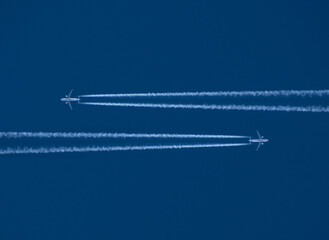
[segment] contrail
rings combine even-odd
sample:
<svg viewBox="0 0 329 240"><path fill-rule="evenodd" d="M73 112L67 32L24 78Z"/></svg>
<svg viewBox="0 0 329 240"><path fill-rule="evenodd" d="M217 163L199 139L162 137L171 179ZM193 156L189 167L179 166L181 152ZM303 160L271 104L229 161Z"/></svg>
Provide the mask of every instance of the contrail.
<svg viewBox="0 0 329 240"><path fill-rule="evenodd" d="M131 97L129 98L138 97L288 97L292 96L299 97L313 97L315 96L320 97L325 96L329 96L329 90L277 90L275 91L231 91L209 92L177 92L155 93L139 93L117 94L102 94L82 95L78 97L101 97L116 98Z"/></svg>
<svg viewBox="0 0 329 240"><path fill-rule="evenodd" d="M96 102L81 102L80 104L99 106L122 107L129 107L152 108L164 108L187 109L193 109L216 110L224 110L247 111L268 111L291 112L329 112L329 107L313 106L283 106L279 105L277 106L255 105L208 105L186 104L167 104L159 103L161 104L145 103L118 103Z"/></svg>
<svg viewBox="0 0 329 240"><path fill-rule="evenodd" d="M229 139L227 138L236 139L245 138L249 138L249 136L229 135L217 135L195 134L154 134L132 133L92 133L80 132L76 133L72 132L0 132L0 138L165 138L163 139L170 138L207 138L218 139L222 138Z"/></svg>
<svg viewBox="0 0 329 240"><path fill-rule="evenodd" d="M61 153L84 152L97 152L120 151L125 151L148 150L154 150L177 149L200 148L209 148L230 147L234 147L250 145L247 143L229 143L227 144L200 144L178 145L160 145L146 146L148 145L142 146L104 146L100 147L96 146L84 147L51 147L29 148L14 148L0 149L0 155L21 154L38 154Z"/></svg>

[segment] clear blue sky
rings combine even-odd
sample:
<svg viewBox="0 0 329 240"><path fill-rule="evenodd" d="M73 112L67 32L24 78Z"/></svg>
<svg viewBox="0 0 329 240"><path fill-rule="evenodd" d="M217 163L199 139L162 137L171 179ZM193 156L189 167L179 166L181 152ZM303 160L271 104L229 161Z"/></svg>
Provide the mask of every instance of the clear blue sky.
<svg viewBox="0 0 329 240"><path fill-rule="evenodd" d="M327 148L329 114L200 111L188 110L101 108L79 105L71 112L59 99L74 87L75 94L188 91L307 89L328 89L329 65L328 1L213 1L175 0L159 1L143 0L79 1L3 0L0 4L0 121L1 131L59 131L242 134L254 135L256 128L271 141L256 153L253 147L230 149L169 150L165 151L97 153L5 156L0 156L0 239L251 239L329 239L329 188ZM0 146L52 145L63 143L48 141L9 141L0 139ZM292 99L289 104L305 104L304 100ZM328 99L323 99L320 104L327 104Z"/></svg>

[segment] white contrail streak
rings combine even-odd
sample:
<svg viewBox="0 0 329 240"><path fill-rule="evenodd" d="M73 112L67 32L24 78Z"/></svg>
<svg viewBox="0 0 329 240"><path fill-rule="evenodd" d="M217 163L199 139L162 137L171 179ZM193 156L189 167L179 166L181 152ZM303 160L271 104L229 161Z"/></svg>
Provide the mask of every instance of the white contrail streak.
<svg viewBox="0 0 329 240"><path fill-rule="evenodd" d="M153 134L131 133L90 133L80 132L76 133L72 132L0 132L0 138L165 138L207 138L218 139L223 138L227 139L229 138L233 139L244 138L249 138L249 136L229 135L217 135L195 134Z"/></svg>
<svg viewBox="0 0 329 240"><path fill-rule="evenodd" d="M268 111L291 112L329 112L329 107L313 106L282 106L278 105L278 106L254 105L208 105L186 104L166 104L158 103L160 104L146 103L117 103L95 102L83 102L79 104L99 106L122 107L129 107L152 108L164 108L187 109L193 109L216 110L224 110L247 111Z"/></svg>
<svg viewBox="0 0 329 240"><path fill-rule="evenodd" d="M78 97L106 97L115 98L132 97L130 98L137 97L288 97L292 96L299 97L311 97L315 96L320 97L325 96L329 96L329 90L278 90L274 91L231 91L209 92L177 92L155 93L139 93L117 94L100 94L82 95Z"/></svg>
<svg viewBox="0 0 329 240"><path fill-rule="evenodd" d="M147 150L154 150L177 149L200 148L209 148L230 147L234 147L250 145L247 143L228 143L226 144L201 144L179 145L169 145L137 146L106 146L100 147L96 146L86 147L52 147L30 148L14 148L0 149L0 155L21 154L39 154L60 153L84 152L97 152L120 151L124 151Z"/></svg>

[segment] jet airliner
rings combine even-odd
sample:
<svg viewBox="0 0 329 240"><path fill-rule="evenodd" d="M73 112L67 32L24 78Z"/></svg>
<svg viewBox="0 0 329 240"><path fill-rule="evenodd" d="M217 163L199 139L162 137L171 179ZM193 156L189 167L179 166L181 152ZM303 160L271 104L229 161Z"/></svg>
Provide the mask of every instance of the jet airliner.
<svg viewBox="0 0 329 240"><path fill-rule="evenodd" d="M60 100L65 102L69 106L71 110L73 110L71 104L71 102L79 102L80 100L80 98L79 97L75 98L72 98L71 95L73 91L73 89L72 89L69 94L70 95L66 95L63 99L62 97Z"/></svg>
<svg viewBox="0 0 329 240"><path fill-rule="evenodd" d="M258 139L251 139L250 137L249 142L252 143L258 143L258 145L256 151L258 151L260 147L260 146L269 141L268 139L264 139L264 137L260 135L258 131L256 131L258 136Z"/></svg>

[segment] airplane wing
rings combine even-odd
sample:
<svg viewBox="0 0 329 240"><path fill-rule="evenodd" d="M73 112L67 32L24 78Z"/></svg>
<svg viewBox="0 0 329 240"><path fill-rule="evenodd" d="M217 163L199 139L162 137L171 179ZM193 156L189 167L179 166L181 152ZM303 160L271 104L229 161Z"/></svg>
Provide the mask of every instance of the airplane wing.
<svg viewBox="0 0 329 240"><path fill-rule="evenodd" d="M67 102L71 110L73 110L72 105L71 107L71 102L69 101Z"/></svg>
<svg viewBox="0 0 329 240"><path fill-rule="evenodd" d="M256 131L259 139L261 139L261 136L259 132L258 131L257 129Z"/></svg>
<svg viewBox="0 0 329 240"><path fill-rule="evenodd" d="M261 142L259 142L257 147L256 151L258 151L261 145Z"/></svg>
<svg viewBox="0 0 329 240"><path fill-rule="evenodd" d="M73 89L72 89L69 94L68 97L69 98L70 98L73 91Z"/></svg>

